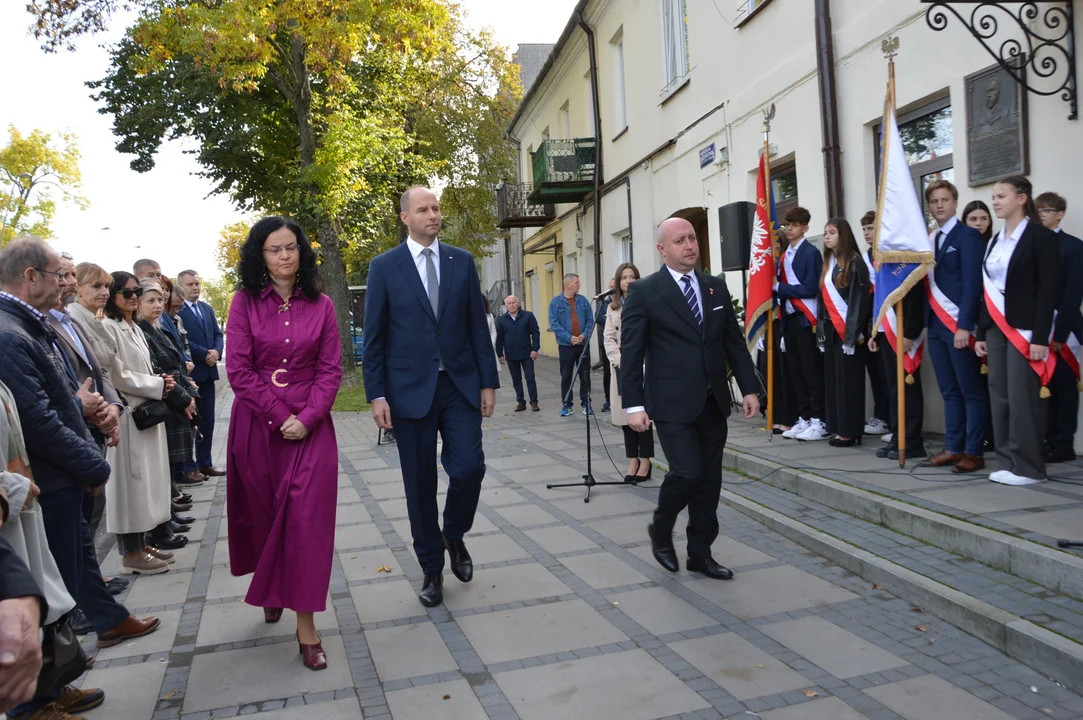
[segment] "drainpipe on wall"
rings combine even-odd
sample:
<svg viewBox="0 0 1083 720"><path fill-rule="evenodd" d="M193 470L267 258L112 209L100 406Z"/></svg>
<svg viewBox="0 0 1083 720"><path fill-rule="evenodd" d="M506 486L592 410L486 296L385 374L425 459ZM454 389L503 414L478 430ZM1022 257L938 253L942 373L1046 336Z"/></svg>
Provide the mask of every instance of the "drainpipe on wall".
<svg viewBox="0 0 1083 720"><path fill-rule="evenodd" d="M592 90L591 94L594 113L595 156L594 187L593 191L594 207L593 229L594 233L594 257L595 293L602 292L601 271L601 198L599 190L602 184L602 127L600 109L598 72L594 32L585 20L582 9L577 14L578 23L587 36L587 41Z"/></svg>
<svg viewBox="0 0 1083 720"><path fill-rule="evenodd" d="M625 176L624 181L627 192L627 207L628 229L628 236L629 244L632 249L632 256L628 260L634 262L634 249L633 234L632 211L632 194L630 176Z"/></svg>
<svg viewBox="0 0 1083 720"><path fill-rule="evenodd" d="M841 152L840 148L836 72L830 11L830 0L815 0L815 12L818 82L821 111L824 163L828 211L828 217L844 217L844 198L841 173Z"/></svg>

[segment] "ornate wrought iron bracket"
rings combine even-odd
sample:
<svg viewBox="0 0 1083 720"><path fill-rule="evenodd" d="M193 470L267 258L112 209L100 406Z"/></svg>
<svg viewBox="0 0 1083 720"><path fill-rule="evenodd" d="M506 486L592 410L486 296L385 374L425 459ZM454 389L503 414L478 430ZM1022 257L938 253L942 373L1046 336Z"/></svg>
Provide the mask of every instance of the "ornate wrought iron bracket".
<svg viewBox="0 0 1083 720"><path fill-rule="evenodd" d="M921 0L930 6L926 13L926 22L935 31L944 31L949 23L948 12L956 17L1007 73L1029 92L1042 96L1058 95L1070 105L1070 120L1078 119L1078 94L1075 47L1073 0L1052 0L1047 7L1039 8L1039 3L1031 0ZM1000 41L996 40L1002 24L1006 26ZM959 7L973 6L969 13Z"/></svg>

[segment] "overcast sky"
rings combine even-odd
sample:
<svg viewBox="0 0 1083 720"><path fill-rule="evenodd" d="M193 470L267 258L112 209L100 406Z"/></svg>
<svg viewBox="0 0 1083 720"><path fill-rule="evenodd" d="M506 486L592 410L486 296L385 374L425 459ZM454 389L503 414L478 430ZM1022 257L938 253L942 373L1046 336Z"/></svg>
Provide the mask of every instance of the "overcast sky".
<svg viewBox="0 0 1083 720"><path fill-rule="evenodd" d="M177 142L161 149L155 170L141 175L129 169L130 158L115 151L110 116L100 115L84 83L105 76L109 59L102 45L117 39L122 34L123 17L109 34L83 40L75 52L46 55L27 32L31 19L21 2L0 2L0 77L4 78L0 115L0 146L7 143L7 126L12 123L25 134L37 127L47 132L70 131L77 135L82 156L83 193L92 203L86 212L61 205L54 222L55 248L73 253L77 261L94 261L109 270L130 269L134 260L146 256L157 259L171 276L191 266L210 278L219 275L214 259L215 242L222 226L246 218L223 196L208 197L210 183L194 175L199 167ZM556 42L576 0L536 0L532 3L510 0L461 0L474 27L491 27L499 41L513 50L517 44ZM5 199L11 187L0 187Z"/></svg>

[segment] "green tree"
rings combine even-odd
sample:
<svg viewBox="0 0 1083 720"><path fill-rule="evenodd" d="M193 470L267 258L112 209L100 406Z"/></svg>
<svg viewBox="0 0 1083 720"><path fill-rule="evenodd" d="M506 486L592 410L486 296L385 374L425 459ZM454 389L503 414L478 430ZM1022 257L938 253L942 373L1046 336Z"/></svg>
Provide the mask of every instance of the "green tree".
<svg viewBox="0 0 1083 720"><path fill-rule="evenodd" d="M201 292L201 298L213 308L215 315L220 321L224 321L228 318L228 314L235 290L235 284L225 277L209 280L205 280L202 285Z"/></svg>
<svg viewBox="0 0 1083 720"><path fill-rule="evenodd" d="M79 166L80 155L74 134L62 133L55 136L37 129L24 136L15 126L10 125L8 145L0 149L0 247L20 234L32 234L47 240L54 237L50 225L57 208L57 194L61 201L71 203L85 210L89 205L88 199L79 194L81 181Z"/></svg>
<svg viewBox="0 0 1083 720"><path fill-rule="evenodd" d="M320 252L326 288L339 311L344 367L352 371L352 349L349 342L347 282L363 272L371 258L397 242L397 195L415 182L449 187L443 201L449 217L446 239L476 253L485 253L495 227L492 188L514 168L511 148L501 137L521 90L507 52L486 35L466 31L458 6L444 0L239 0L131 0L138 19L113 50L109 76L93 85L120 138L118 150L135 154L133 169L148 171L163 140L195 137L204 175L243 208L262 213L289 213L307 228ZM103 28L116 0L39 0L28 7L37 17L35 32L49 51L69 46L76 36Z"/></svg>
<svg viewBox="0 0 1083 720"><path fill-rule="evenodd" d="M240 250L248 235L249 230L258 218L253 218L247 221L233 223L224 227L220 232L215 251L217 267L229 285L236 286L239 280L236 272L240 258Z"/></svg>

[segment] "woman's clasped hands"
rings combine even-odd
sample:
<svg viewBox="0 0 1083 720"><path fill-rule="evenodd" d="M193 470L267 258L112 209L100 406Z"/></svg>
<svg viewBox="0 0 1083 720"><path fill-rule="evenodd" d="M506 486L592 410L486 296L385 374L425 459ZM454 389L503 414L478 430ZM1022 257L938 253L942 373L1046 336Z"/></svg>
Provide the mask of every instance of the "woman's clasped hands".
<svg viewBox="0 0 1083 720"><path fill-rule="evenodd" d="M300 441L306 438L308 434L308 429L299 421L295 415L291 415L280 427L280 431L286 440Z"/></svg>

